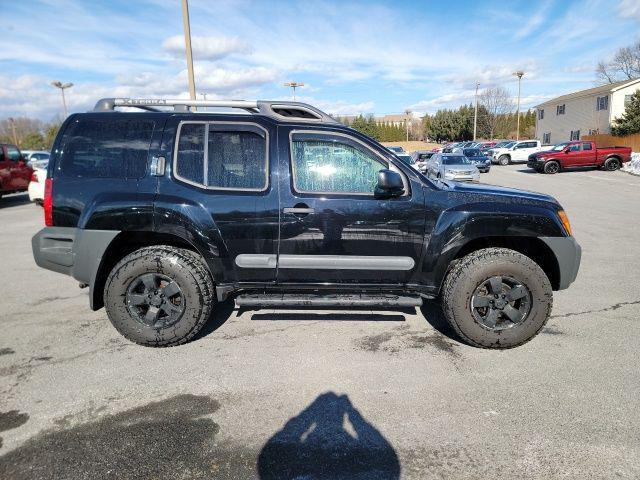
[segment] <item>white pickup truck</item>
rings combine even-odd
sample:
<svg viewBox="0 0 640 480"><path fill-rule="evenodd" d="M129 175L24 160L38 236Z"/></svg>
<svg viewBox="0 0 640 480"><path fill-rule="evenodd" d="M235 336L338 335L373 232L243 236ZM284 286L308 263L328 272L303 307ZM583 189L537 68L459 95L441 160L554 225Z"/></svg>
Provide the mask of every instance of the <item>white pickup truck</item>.
<svg viewBox="0 0 640 480"><path fill-rule="evenodd" d="M527 162L530 154L538 152L542 150L541 142L538 140L523 140L521 141L515 141L502 147L503 148L492 149L491 157L492 163L497 163L501 165L506 165L518 162Z"/></svg>

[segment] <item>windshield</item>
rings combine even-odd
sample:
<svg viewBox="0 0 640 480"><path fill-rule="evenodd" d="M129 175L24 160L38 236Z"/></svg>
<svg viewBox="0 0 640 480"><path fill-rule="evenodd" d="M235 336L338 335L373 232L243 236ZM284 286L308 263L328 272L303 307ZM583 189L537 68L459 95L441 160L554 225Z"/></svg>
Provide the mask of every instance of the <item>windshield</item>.
<svg viewBox="0 0 640 480"><path fill-rule="evenodd" d="M397 157L404 163L408 165L412 165L413 163L413 161L410 155L404 154L396 154Z"/></svg>
<svg viewBox="0 0 640 480"><path fill-rule="evenodd" d="M463 152L464 156L469 157L478 157L482 156L482 154L480 150L476 148L467 148L463 150Z"/></svg>
<svg viewBox="0 0 640 480"><path fill-rule="evenodd" d="M562 151L568 144L568 142L564 142L566 143L561 143L554 146L553 147L551 150L552 151Z"/></svg>
<svg viewBox="0 0 640 480"><path fill-rule="evenodd" d="M453 156L443 156L442 159L442 163L445 165L469 165L471 164L470 160L466 157L464 156L457 155Z"/></svg>
<svg viewBox="0 0 640 480"><path fill-rule="evenodd" d="M513 142L509 142L503 145L502 144L502 148L510 148L517 143L514 141Z"/></svg>

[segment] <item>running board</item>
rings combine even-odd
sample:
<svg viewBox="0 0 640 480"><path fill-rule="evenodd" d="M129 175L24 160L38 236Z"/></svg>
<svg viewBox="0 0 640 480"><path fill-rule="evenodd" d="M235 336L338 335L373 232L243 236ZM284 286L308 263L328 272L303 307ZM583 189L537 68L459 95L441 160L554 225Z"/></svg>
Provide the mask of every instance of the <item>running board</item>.
<svg viewBox="0 0 640 480"><path fill-rule="evenodd" d="M377 295L365 294L343 294L339 295L335 294L322 295L304 294L244 294L237 297L236 302L239 307L332 307L340 306L349 307L418 307L422 305L422 297L402 296L388 294L381 294Z"/></svg>

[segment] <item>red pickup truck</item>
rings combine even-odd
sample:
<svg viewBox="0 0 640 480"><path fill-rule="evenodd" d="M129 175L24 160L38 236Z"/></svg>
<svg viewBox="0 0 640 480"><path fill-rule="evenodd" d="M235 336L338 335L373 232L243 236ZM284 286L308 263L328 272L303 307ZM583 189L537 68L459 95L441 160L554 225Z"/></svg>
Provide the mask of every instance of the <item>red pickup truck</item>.
<svg viewBox="0 0 640 480"><path fill-rule="evenodd" d="M597 148L594 141L573 141L556 145L550 150L538 152L529 155L527 165L540 173L554 174L564 168L583 167L591 167L604 168L605 170L612 171L619 169L623 163L630 161L631 157L631 148L627 147L617 147Z"/></svg>
<svg viewBox="0 0 640 480"><path fill-rule="evenodd" d="M14 145L0 143L0 197L5 194L27 190L33 171L27 164L25 159L18 148Z"/></svg>

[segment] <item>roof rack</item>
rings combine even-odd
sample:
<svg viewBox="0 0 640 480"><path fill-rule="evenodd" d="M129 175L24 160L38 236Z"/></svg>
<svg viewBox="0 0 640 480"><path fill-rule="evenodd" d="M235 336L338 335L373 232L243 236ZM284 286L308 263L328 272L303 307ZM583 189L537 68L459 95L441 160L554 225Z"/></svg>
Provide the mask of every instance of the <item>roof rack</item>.
<svg viewBox="0 0 640 480"><path fill-rule="evenodd" d="M165 111L162 107L173 107L173 112L189 112L192 107L231 108L243 110L252 114L258 114L281 120L290 120L323 123L339 123L326 113L310 105L304 103L287 101L272 101L222 100L161 99L127 98L103 98L96 103L93 111L99 112L112 111L119 107L131 107L149 111Z"/></svg>

